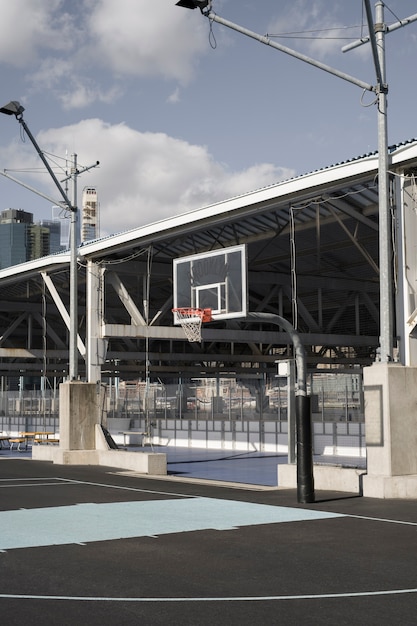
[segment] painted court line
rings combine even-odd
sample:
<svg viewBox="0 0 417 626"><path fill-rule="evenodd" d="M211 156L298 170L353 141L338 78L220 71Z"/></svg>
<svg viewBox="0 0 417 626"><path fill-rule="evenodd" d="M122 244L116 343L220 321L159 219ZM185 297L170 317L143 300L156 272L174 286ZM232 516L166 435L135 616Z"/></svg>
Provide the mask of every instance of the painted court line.
<svg viewBox="0 0 417 626"><path fill-rule="evenodd" d="M93 486L112 489L129 491L143 493L147 493L161 495L166 495L170 497L192 498L199 497L197 496L172 492L167 492L158 490L154 490L139 488L116 485L111 484L72 480L73 479L60 479L71 484Z"/></svg>
<svg viewBox="0 0 417 626"><path fill-rule="evenodd" d="M373 591L318 594L285 595L265 596L240 596L218 597L127 597L105 597L83 596L63 596L16 594L0 594L0 599L69 601L80 602L102 602L153 603L222 602L246 602L302 600L343 599L362 597L387 596L417 593L417 588L411 588L409 589L400 589Z"/></svg>
<svg viewBox="0 0 417 626"><path fill-rule="evenodd" d="M207 530L230 530L239 527L267 524L335 518L345 516L333 513L296 508L274 506L209 498L186 499L77 504L66 506L4 511L0 512L0 550L57 545L64 545L142 537L153 537L167 534Z"/></svg>
<svg viewBox="0 0 417 626"><path fill-rule="evenodd" d="M5 482L12 482L10 483L20 482L24 480L29 482L34 481L39 481L50 480L57 481L64 480L64 479L52 477L53 478L45 477L26 477L24 478L4 478L0 479L0 483Z"/></svg>
<svg viewBox="0 0 417 626"><path fill-rule="evenodd" d="M8 488L48 486L76 485L81 486L90 486L143 493L162 495L171 497L190 498L194 498L199 496L173 492L167 492L159 490L154 490L139 488L103 483L99 483L69 479L57 477L53 477L51 478L30 478L0 479L0 490L3 488ZM41 482L43 481L54 481L52 482ZM12 483L10 484L3 484L5 483Z"/></svg>
<svg viewBox="0 0 417 626"><path fill-rule="evenodd" d="M406 525L417 526L417 522L413 522L383 518L371 517L372 516L351 515L349 514L345 516L358 519L362 519L368 521L374 521L393 524Z"/></svg>
<svg viewBox="0 0 417 626"><path fill-rule="evenodd" d="M4 484L0 485L0 490L5 489L9 489L11 488L16 489L24 487L37 487L52 486L56 487L57 486L62 487L60 486L66 485L66 483L50 482L44 482L40 483L33 484L33 483L11 484Z"/></svg>

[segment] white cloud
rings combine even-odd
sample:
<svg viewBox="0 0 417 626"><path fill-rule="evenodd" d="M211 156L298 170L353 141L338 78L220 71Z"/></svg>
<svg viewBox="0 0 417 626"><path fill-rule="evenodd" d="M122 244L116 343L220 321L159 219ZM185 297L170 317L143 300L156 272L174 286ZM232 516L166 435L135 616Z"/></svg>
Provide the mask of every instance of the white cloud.
<svg viewBox="0 0 417 626"><path fill-rule="evenodd" d="M72 74L72 63L66 59L48 57L40 62L36 70L31 74L30 78L32 83L42 90L51 90L62 81L67 81Z"/></svg>
<svg viewBox="0 0 417 626"><path fill-rule="evenodd" d="M201 207L291 177L295 172L267 164L260 164L240 172L229 172L225 166L215 161L204 147L193 145L162 133L141 133L123 124L110 125L98 119L89 119L74 125L42 132L37 138L43 149L56 155L77 153L80 167L90 165L99 160L101 165L79 177L78 184L79 191L86 185L96 186L100 202L102 234L122 231ZM51 193L57 194L51 186Z"/></svg>
<svg viewBox="0 0 417 626"><path fill-rule="evenodd" d="M123 94L121 90L115 87L104 90L92 80L84 80L73 76L69 81L71 85L71 90L67 91L61 91L58 97L62 104L64 110L77 109L81 109L96 102L101 102L109 104L115 102L122 97Z"/></svg>
<svg viewBox="0 0 417 626"><path fill-rule="evenodd" d="M167 102L174 104L179 102L181 98L180 97L180 90L178 87L174 90L173 94L172 92L167 99Z"/></svg>
<svg viewBox="0 0 417 626"><path fill-rule="evenodd" d="M343 3L330 3L326 0L295 0L290 9L286 11L285 16L274 19L269 26L269 33L274 34L291 34L295 37L287 39L277 38L280 43L296 50L303 50L317 59L329 58L336 53L340 55L341 47L347 42L346 38L356 38L363 34L359 26L362 18L360 3L358 3L357 19L354 24L346 24L343 12Z"/></svg>
<svg viewBox="0 0 417 626"><path fill-rule="evenodd" d="M117 90L121 91L120 83L123 79L135 77L157 77L187 83L193 75L199 55L207 48L207 24L192 11L181 10L172 0L91 0L76 2L62 0L14 0L3 5L0 26L0 62L24 69L27 74L27 82L32 85L32 92L41 92L46 88L68 108L81 108L98 101L112 101Z"/></svg>
<svg viewBox="0 0 417 626"><path fill-rule="evenodd" d="M171 0L117 0L117 11L113 0L97 0L93 10L89 17L89 31L92 38L97 61L105 65L116 73L135 76L153 76L157 75L185 82L192 76L196 56L206 45L206 38L201 36L205 24L192 13L181 9Z"/></svg>
<svg viewBox="0 0 417 626"><path fill-rule="evenodd" d="M29 63L33 63L36 59L41 48L57 51L67 49L73 45L72 38L69 34L73 32L72 19L68 13L62 10L63 6L62 0L16 0L12 2L3 2L1 8L0 35L0 61L18 67L24 67Z"/></svg>

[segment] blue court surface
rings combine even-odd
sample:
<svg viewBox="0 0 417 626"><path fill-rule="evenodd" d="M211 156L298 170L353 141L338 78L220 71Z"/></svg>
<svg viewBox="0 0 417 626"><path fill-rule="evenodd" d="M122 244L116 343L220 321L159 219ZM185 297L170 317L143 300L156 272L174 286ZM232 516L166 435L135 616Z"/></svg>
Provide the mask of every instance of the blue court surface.
<svg viewBox="0 0 417 626"><path fill-rule="evenodd" d="M167 454L167 470L170 475L187 478L194 478L270 486L277 486L277 464L287 462L287 455L282 455L254 452L245 452L221 450L211 450L195 448L167 448L159 447L154 450L163 452Z"/></svg>
<svg viewBox="0 0 417 626"><path fill-rule="evenodd" d="M417 603L417 503L413 501L386 501L332 492L316 492L316 503L298 505L295 490L227 484L142 477L112 468L85 466L61 466L0 453L0 610L3 623L118 625L276 625L414 625Z"/></svg>
<svg viewBox="0 0 417 626"><path fill-rule="evenodd" d="M277 487L277 464L287 463L288 455L254 451L250 452L206 449L202 448L189 448L154 446L154 451L167 454L167 470L169 475L186 478L258 485ZM366 467L366 459L357 457L330 457L316 456L314 461L323 464L327 463L362 468ZM0 451L0 457L31 458L31 449L19 451L15 449L11 451L3 447ZM128 446L129 451L143 451L142 447ZM151 450L148 445L145 450Z"/></svg>
<svg viewBox="0 0 417 626"><path fill-rule="evenodd" d="M210 529L223 530L231 530L237 527L315 519L324 519L338 516L337 514L304 510L295 508L278 507L252 503L233 502L210 498L179 499L139 502L87 503L65 506L9 511L0 511L0 527L2 531L0 539L0 550L44 546L82 543L136 537L150 537L181 532L201 531Z"/></svg>
<svg viewBox="0 0 417 626"><path fill-rule="evenodd" d="M166 453L168 473L179 477L194 478L268 486L277 486L277 466L288 462L287 454L264 453L255 451L251 452L245 452L221 450L210 450L198 448L157 447L155 451ZM337 464L347 466L363 468L366 462L365 458L337 457ZM321 457L317 456L314 460L323 463L335 463L335 457Z"/></svg>

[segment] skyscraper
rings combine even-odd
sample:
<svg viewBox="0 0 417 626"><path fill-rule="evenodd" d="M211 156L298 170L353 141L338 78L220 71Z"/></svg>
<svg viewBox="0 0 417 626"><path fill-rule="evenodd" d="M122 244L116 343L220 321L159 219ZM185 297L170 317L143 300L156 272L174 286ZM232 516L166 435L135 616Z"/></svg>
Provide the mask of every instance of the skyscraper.
<svg viewBox="0 0 417 626"><path fill-rule="evenodd" d="M12 209L8 208L0 213L0 269L21 263L54 253L59 252L62 248L60 242L60 233L61 225L60 221L50 220L44 220L39 223L33 224L33 214L20 209Z"/></svg>
<svg viewBox="0 0 417 626"><path fill-rule="evenodd" d="M49 233L49 254L53 254L61 251L64 248L61 244L61 220L41 220L40 226L48 229Z"/></svg>
<svg viewBox="0 0 417 626"><path fill-rule="evenodd" d="M86 187L83 189L82 202L81 240L83 242L93 240L99 238L99 207L96 188Z"/></svg>
<svg viewBox="0 0 417 626"><path fill-rule="evenodd" d="M0 268L8 267L29 260L30 238L30 227L33 223L33 214L19 209L13 209L9 208L1 212L0 217Z"/></svg>

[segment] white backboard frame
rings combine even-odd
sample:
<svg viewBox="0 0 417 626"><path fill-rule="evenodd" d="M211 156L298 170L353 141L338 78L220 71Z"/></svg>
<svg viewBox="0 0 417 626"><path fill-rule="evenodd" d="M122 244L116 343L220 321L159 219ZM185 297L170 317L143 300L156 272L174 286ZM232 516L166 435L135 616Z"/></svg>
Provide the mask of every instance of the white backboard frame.
<svg viewBox="0 0 417 626"><path fill-rule="evenodd" d="M174 308L212 308L212 320L221 319L241 318L246 316L248 304L247 283L247 268L246 245L242 244L234 246L174 259L173 264L173 300ZM180 324L178 317L174 312L174 324Z"/></svg>

